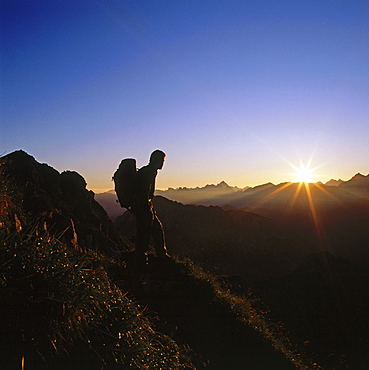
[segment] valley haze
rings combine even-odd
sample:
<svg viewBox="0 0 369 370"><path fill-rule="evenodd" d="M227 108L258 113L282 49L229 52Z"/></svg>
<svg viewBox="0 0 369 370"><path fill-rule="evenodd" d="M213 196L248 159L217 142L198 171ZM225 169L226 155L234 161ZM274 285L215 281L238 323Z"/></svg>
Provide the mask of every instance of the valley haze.
<svg viewBox="0 0 369 370"><path fill-rule="evenodd" d="M243 194L248 190L250 193L254 188L254 191L269 187L273 187L277 186L270 182L252 187L248 186L241 188L237 186L230 186L224 180L217 184L209 184L203 187L198 186L193 188L187 187L182 187L174 188L170 187L164 190L160 189L155 190L155 195L160 195L172 200L187 204L218 205L222 206L226 204L226 198ZM109 189L111 190L101 192L95 191L97 200L101 202L107 210L109 215L114 219L122 213L122 209L116 201L116 195L114 189ZM340 179L338 180L332 179L323 184L319 182L317 183L327 186L337 186L345 181Z"/></svg>

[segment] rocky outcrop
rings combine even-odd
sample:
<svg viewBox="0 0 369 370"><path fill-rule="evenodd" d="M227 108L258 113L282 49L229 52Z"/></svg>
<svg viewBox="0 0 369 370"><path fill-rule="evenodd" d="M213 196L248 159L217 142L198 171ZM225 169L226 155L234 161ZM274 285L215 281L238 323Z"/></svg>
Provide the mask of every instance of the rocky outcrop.
<svg viewBox="0 0 369 370"><path fill-rule="evenodd" d="M23 227L29 225L40 227L53 234L62 236L66 241L81 248L96 249L109 252L122 248L121 241L103 207L94 200L94 192L87 190L84 178L76 172L72 171L59 172L48 165L37 162L35 158L20 149L1 158L1 168L2 187L8 191L2 191L2 223L7 221L15 223L15 227Z"/></svg>

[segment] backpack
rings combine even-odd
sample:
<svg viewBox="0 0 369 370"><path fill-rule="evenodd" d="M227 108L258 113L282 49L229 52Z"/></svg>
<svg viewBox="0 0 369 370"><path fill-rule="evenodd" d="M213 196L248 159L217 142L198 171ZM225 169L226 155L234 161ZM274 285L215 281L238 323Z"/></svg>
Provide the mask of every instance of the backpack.
<svg viewBox="0 0 369 370"><path fill-rule="evenodd" d="M135 190L136 174L136 160L131 158L122 160L118 168L115 172L112 179L113 179L115 187L115 191L118 198L117 202L119 202L122 208L128 208L132 206L134 199Z"/></svg>

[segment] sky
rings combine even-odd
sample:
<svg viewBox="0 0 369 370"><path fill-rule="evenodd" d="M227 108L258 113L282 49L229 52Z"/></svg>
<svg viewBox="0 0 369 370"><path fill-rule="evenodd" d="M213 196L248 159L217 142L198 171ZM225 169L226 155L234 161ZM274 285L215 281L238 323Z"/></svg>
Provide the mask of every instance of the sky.
<svg viewBox="0 0 369 370"><path fill-rule="evenodd" d="M202 186L224 181L233 186L243 187L272 182L276 184L294 179L297 167L308 165L315 181L327 181L332 178L347 180L358 172L367 175L369 171L369 1L351 0L131 0L1 0L0 5L0 70L1 74L0 117L0 156L21 149L59 171L75 170L85 178L89 189L99 192L113 188L111 177L122 158L135 157L139 168L147 163L151 152L159 148L167 153L166 164L157 179L157 188Z"/></svg>

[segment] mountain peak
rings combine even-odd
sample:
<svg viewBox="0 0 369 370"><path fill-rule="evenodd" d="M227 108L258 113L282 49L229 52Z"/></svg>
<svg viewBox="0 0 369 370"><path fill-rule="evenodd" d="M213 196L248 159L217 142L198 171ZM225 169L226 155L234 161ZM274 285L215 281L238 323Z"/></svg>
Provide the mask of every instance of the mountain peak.
<svg viewBox="0 0 369 370"><path fill-rule="evenodd" d="M369 179L369 175L364 175L358 172L358 173L353 176L348 182L352 182L350 181L356 182L360 181L361 182Z"/></svg>
<svg viewBox="0 0 369 370"><path fill-rule="evenodd" d="M29 161L36 162L35 158L29 154L24 151L25 150L20 149L20 150L15 151L4 156L3 158L7 160L18 162L25 162L29 163Z"/></svg>
<svg viewBox="0 0 369 370"><path fill-rule="evenodd" d="M203 188L197 187L197 189L212 188L223 189L227 189L231 187L224 181L221 181L221 182L215 185L216 184L208 184Z"/></svg>
<svg viewBox="0 0 369 370"><path fill-rule="evenodd" d="M349 180L339 185L342 186L346 188L352 187L353 188L362 188L366 189L369 185L369 175L362 175L361 173L357 173Z"/></svg>
<svg viewBox="0 0 369 370"><path fill-rule="evenodd" d="M229 188L230 187L225 181L221 181L217 186L223 188Z"/></svg>
<svg viewBox="0 0 369 370"><path fill-rule="evenodd" d="M337 180L333 179L332 179L328 181L324 184L322 185L331 186L336 186L340 185L343 181L342 179Z"/></svg>
<svg viewBox="0 0 369 370"><path fill-rule="evenodd" d="M362 175L359 171L358 173L354 175L352 179L358 179L363 178L368 176Z"/></svg>

